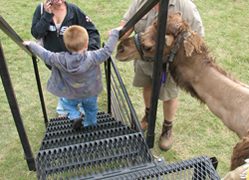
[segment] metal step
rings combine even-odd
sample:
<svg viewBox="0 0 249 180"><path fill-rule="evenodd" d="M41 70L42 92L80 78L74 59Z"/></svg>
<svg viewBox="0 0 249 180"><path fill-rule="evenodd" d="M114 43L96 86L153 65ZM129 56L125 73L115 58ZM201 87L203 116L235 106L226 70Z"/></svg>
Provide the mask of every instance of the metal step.
<svg viewBox="0 0 249 180"><path fill-rule="evenodd" d="M147 151L147 146L141 133L136 133L110 138L106 138L101 140L97 140L89 142L71 145L62 147L38 151L36 159L37 171L37 175L38 179L62 179L93 178L97 175L113 174L121 172L125 170L127 172L135 168L148 167L154 167L153 158Z"/></svg>
<svg viewBox="0 0 249 180"><path fill-rule="evenodd" d="M154 179L161 180L215 180L220 180L220 178L217 173L209 157L207 156L202 156L198 157L182 161L170 164L165 164L165 162L163 158L158 158L155 160L156 166L151 168L146 168L138 170L134 170L133 172L125 172L121 174L116 176L108 175L100 176L96 178L92 178L92 180L96 179L107 180L156 180Z"/></svg>
<svg viewBox="0 0 249 180"><path fill-rule="evenodd" d="M56 118L50 119L49 125L48 126L46 132L51 132L60 131L64 129L73 129L71 128L72 126L72 120L71 122L68 118L64 117L62 118ZM114 118L107 114L103 114L103 112L98 112L97 117L98 124L100 124L108 122L114 122L115 120ZM84 115L83 117L82 116L84 122Z"/></svg>
<svg viewBox="0 0 249 180"><path fill-rule="evenodd" d="M100 131L96 131L87 133L72 134L72 135L68 133L67 136L63 133L64 136L57 135L56 138L51 139L47 138L44 138L43 142L41 144L40 150L50 149L52 148L61 147L69 145L77 144L85 142L93 141L110 137L114 137L123 135L135 133L134 129L133 131L129 126L123 126L121 127L117 127L108 129L104 129ZM47 134L46 133L46 137L52 137L48 134L53 134L51 133Z"/></svg>

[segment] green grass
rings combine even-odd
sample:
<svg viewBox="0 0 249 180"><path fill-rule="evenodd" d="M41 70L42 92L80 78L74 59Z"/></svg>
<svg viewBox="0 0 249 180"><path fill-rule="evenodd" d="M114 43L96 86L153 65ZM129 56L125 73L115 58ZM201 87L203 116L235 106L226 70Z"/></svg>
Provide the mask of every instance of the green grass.
<svg viewBox="0 0 249 180"><path fill-rule="evenodd" d="M222 122L208 110L207 106L202 104L183 91L181 91L179 97L179 103L173 126L174 143L170 151L166 152L161 151L158 147L159 138L161 131L163 117L162 112L162 104L159 100L157 115L155 145L151 150L153 154L158 157L164 157L167 163L171 163L203 155L216 156L219 162L217 171L221 178L228 172L233 147L239 140L235 134L226 128ZM249 85L249 38L248 31L249 27L248 12L249 6L247 1L243 0L195 0L205 28L205 40L213 55L216 56L216 62L223 67L237 79ZM45 128L33 66L31 58L14 43L0 30L0 38L9 70L19 107L32 150L35 157L45 132ZM24 154L2 83L0 83L0 180L25 180L36 179L36 172L29 171L26 161L23 155ZM88 14L99 30L102 42L107 40L106 35L109 30L118 26L123 15L129 6L132 0L123 1L119 0L93 0L89 1L71 0L70 2L77 4L80 7ZM30 33L32 18L35 8L42 1L14 0L1 0L0 14L17 33L24 40L35 40ZM139 119L143 116L144 111L144 107L142 99L141 88L136 88L131 85L133 76L133 62L123 63L117 61L117 65ZM46 91L45 86L50 73L43 63L42 61L38 63L48 116L49 118L53 118L57 116L55 110L57 103L57 98ZM99 101L100 110L106 111L106 89L100 94Z"/></svg>

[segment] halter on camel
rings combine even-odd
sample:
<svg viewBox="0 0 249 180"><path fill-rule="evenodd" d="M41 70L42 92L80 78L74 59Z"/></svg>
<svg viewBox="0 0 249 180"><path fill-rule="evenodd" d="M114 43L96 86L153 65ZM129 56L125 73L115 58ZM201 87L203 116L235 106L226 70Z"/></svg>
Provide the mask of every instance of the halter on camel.
<svg viewBox="0 0 249 180"><path fill-rule="evenodd" d="M175 45L172 49L169 55L168 55L164 57L163 56L163 60L166 60L164 71L163 71L161 79L160 88L162 83L166 83L167 75L167 66L168 62L173 62L174 58L174 57L180 46L183 42L186 37L190 34L189 30L187 33L186 31L182 37L181 35L178 41L176 41ZM141 48L141 42L140 33L136 34L135 34L134 38L135 40L135 44L138 51L142 59L142 61L147 62L152 62L154 61L154 57L146 56L144 56L144 54ZM166 35L165 38L166 40Z"/></svg>

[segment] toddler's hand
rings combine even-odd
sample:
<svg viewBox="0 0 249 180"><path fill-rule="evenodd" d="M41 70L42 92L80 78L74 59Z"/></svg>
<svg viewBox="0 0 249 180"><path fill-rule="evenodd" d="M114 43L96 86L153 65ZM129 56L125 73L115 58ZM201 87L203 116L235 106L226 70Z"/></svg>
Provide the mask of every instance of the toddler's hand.
<svg viewBox="0 0 249 180"><path fill-rule="evenodd" d="M108 31L107 36L108 39L113 29L109 30L111 31ZM114 28L119 31L123 28L123 27L124 26L119 26L121 27Z"/></svg>
<svg viewBox="0 0 249 180"><path fill-rule="evenodd" d="M24 41L21 43L25 46L30 46L28 45L32 42L30 41Z"/></svg>
<svg viewBox="0 0 249 180"><path fill-rule="evenodd" d="M108 39L112 31L111 29L109 32L108 30L107 37Z"/></svg>

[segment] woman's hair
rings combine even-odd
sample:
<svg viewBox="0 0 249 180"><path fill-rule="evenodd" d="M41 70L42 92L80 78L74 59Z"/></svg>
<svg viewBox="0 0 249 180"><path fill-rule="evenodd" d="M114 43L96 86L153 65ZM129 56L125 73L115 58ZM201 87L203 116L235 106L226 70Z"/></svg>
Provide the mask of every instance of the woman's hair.
<svg viewBox="0 0 249 180"><path fill-rule="evenodd" d="M89 39L88 34L85 28L81 26L76 25L72 25L74 26L71 26L65 30L63 37L64 42L66 47L70 52L74 51L78 51L84 48Z"/></svg>

